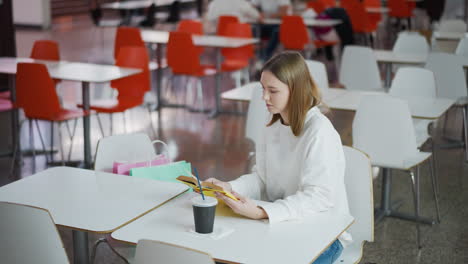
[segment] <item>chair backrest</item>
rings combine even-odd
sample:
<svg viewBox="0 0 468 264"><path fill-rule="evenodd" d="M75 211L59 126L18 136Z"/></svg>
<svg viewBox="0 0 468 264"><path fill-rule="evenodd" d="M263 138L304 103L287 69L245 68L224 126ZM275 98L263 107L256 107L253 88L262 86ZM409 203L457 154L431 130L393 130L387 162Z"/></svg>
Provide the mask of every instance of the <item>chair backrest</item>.
<svg viewBox="0 0 468 264"><path fill-rule="evenodd" d="M364 7L364 4L362 3L358 0L347 0L345 1L340 1L341 5L346 11L350 18L353 30L354 31L358 33L361 32L366 32L369 27L370 23L369 16Z"/></svg>
<svg viewBox="0 0 468 264"><path fill-rule="evenodd" d="M94 170L99 171L112 172L113 163L117 161L124 162L139 162L152 159L156 154L154 148L148 135L141 133L135 133L133 134L118 135L101 138L98 143L95 157Z"/></svg>
<svg viewBox="0 0 468 264"><path fill-rule="evenodd" d="M395 43L393 47L393 51L397 53L412 53L427 54L429 51L429 45L425 37L416 32L400 32Z"/></svg>
<svg viewBox="0 0 468 264"><path fill-rule="evenodd" d="M127 27L118 27L117 30L115 38L114 49L114 59L117 59L119 51L120 48L124 46L136 46L145 47L145 45L142 39L141 34L139 28Z"/></svg>
<svg viewBox="0 0 468 264"><path fill-rule="evenodd" d="M223 15L218 17L217 30L217 35L222 35L226 34L224 32L226 29L228 24L235 23L239 23L239 18L236 16L227 15Z"/></svg>
<svg viewBox="0 0 468 264"><path fill-rule="evenodd" d="M306 60L306 63L308 67L310 73L314 81L322 93L327 91L329 87L329 83L326 69L325 65L321 62L312 60Z"/></svg>
<svg viewBox="0 0 468 264"><path fill-rule="evenodd" d="M166 243L158 241L155 241L143 239L139 240L136 248L135 259L135 264L161 263L182 264L188 263L195 264L214 264L215 262L211 256L207 253L188 248Z"/></svg>
<svg viewBox="0 0 468 264"><path fill-rule="evenodd" d="M308 42L309 44L309 37L307 29L301 16L294 15L282 16L282 21L280 27L279 37L282 44L286 49L297 50L303 50Z"/></svg>
<svg viewBox="0 0 468 264"><path fill-rule="evenodd" d="M251 139L256 145L259 139L262 135L264 128L268 122L269 113L262 98L263 92L261 84L258 82L256 82L253 88L252 97L249 104L246 121L246 128L245 132L246 138Z"/></svg>
<svg viewBox="0 0 468 264"><path fill-rule="evenodd" d="M419 97L432 98L436 98L436 87L434 75L432 71L423 68L415 67L406 67L398 69L398 70L392 82L389 92L393 96L401 98Z"/></svg>
<svg viewBox="0 0 468 264"><path fill-rule="evenodd" d="M17 106L23 108L26 117L34 119L35 118L41 118L48 119L52 117L61 110L61 108L55 88L55 84L51 78L45 65L37 63L17 63L16 86Z"/></svg>
<svg viewBox="0 0 468 264"><path fill-rule="evenodd" d="M468 56L468 37L461 38L458 44L456 49L455 54L464 56Z"/></svg>
<svg viewBox="0 0 468 264"><path fill-rule="evenodd" d="M201 69L200 60L200 50L193 44L192 35L188 33L182 32L171 32L169 36L169 40L167 46L167 62L173 73L180 74L186 74L191 75L197 72Z"/></svg>
<svg viewBox="0 0 468 264"><path fill-rule="evenodd" d="M345 177L344 179L345 183L349 209L350 209L350 214L354 217L355 223L347 230L353 237L353 243L361 243L365 241L373 242L374 238L374 215L372 173L370 161L368 156L359 150L347 146L343 146L344 154L346 162Z"/></svg>
<svg viewBox="0 0 468 264"><path fill-rule="evenodd" d="M221 53L225 59L247 60L247 61L254 57L254 44L248 45L238 48L225 48L221 49ZM252 31L250 24L246 23L229 23L226 27L225 31L223 32L224 36L244 38L253 38Z"/></svg>
<svg viewBox="0 0 468 264"><path fill-rule="evenodd" d="M355 115L352 127L353 147L363 151L368 154L373 165L375 161L390 161L402 162L405 158L413 156L417 153L417 147L414 129L409 107L406 101L389 95L381 94L383 95L369 95L362 98Z"/></svg>
<svg viewBox="0 0 468 264"><path fill-rule="evenodd" d="M177 30L177 31L182 32L184 32L194 34L202 35L204 34L203 29L203 25L200 21L196 20L181 20L178 25Z"/></svg>
<svg viewBox="0 0 468 264"><path fill-rule="evenodd" d="M430 53L426 62L425 68L431 70L434 74L436 83L437 93L437 97L453 99L456 100L462 97L467 96L467 89L465 76L462 64L465 58L454 54L440 53Z"/></svg>
<svg viewBox="0 0 468 264"><path fill-rule="evenodd" d="M35 41L31 52L30 58L36 59L47 60L51 60L56 61L60 60L60 56L58 43L56 41L48 40L37 40L39 41Z"/></svg>
<svg viewBox="0 0 468 264"><path fill-rule="evenodd" d="M455 19L453 20L442 20L440 23L439 27L439 31L444 32L452 32L465 33L467 30L467 24L462 20Z"/></svg>
<svg viewBox="0 0 468 264"><path fill-rule="evenodd" d="M69 263L64 247L57 229L48 211L40 208L4 202L0 202L0 214L3 218L0 222L0 241L1 245L0 250L1 262L6 264L29 263L45 263L54 264Z"/></svg>
<svg viewBox="0 0 468 264"><path fill-rule="evenodd" d="M312 0L307 2L307 8L313 9L317 14L319 14L323 12L327 7L326 8L325 3L319 0Z"/></svg>
<svg viewBox="0 0 468 264"><path fill-rule="evenodd" d="M410 3L406 0L388 0L387 2L387 6L389 9L389 15L392 17L403 18L407 18L412 16L412 13L415 6L413 3Z"/></svg>
<svg viewBox="0 0 468 264"><path fill-rule="evenodd" d="M344 85L346 89L357 90L374 90L382 88L382 85L379 71L375 56L371 48L365 47L349 45L345 47L342 57L339 78L340 82ZM360 62L357 68L356 62Z"/></svg>
<svg viewBox="0 0 468 264"><path fill-rule="evenodd" d="M139 46L122 46L119 51L116 62L116 66L142 69L140 70L144 71L138 74L112 81L111 86L119 91L118 96L118 101L121 106L133 107L142 104L144 99L144 94L151 89L150 81L149 60L146 48Z"/></svg>

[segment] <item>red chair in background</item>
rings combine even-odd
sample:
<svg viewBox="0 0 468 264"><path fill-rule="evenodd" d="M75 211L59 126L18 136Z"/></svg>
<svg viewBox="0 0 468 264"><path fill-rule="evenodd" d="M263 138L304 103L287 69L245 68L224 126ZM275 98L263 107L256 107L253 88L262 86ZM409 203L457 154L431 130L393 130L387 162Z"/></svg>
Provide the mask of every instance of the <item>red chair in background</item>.
<svg viewBox="0 0 468 264"><path fill-rule="evenodd" d="M370 41L370 46L373 47L373 35L377 29L377 25L372 23L367 12L366 11L363 4L358 0L341 0L341 6L345 9L348 14L350 18L354 33L364 34L365 38L365 42Z"/></svg>
<svg viewBox="0 0 468 264"><path fill-rule="evenodd" d="M114 59L117 60L117 57L119 53L119 49L122 47L127 46L132 46L145 47L145 44L142 39L140 30L139 28L129 27L118 27L117 30L115 38L114 47Z"/></svg>
<svg viewBox="0 0 468 264"><path fill-rule="evenodd" d="M30 58L40 60L45 60L58 61L60 60L59 47L58 43L56 41L48 40L38 40L34 42L30 57ZM57 79L53 79L56 86L60 81L61 83L61 80Z"/></svg>
<svg viewBox="0 0 468 264"><path fill-rule="evenodd" d="M54 83L49 74L45 65L37 63L20 63L17 65L16 84L16 91L17 97L16 106L23 109L25 115L29 120L30 144L32 149L34 149L33 122L34 120L38 131L42 146L45 152L45 147L42 135L38 124L38 120L52 122L52 137L53 133L54 123L58 123L58 131L62 161L65 161L62 141L61 124L65 122L71 141L68 157L70 159L71 152L73 144L72 144L76 129L76 120L88 114L83 111L78 109L74 110L66 109L61 106L56 92ZM75 120L73 130L70 130L68 123L69 120ZM34 160L35 162L35 154L33 151Z"/></svg>
<svg viewBox="0 0 468 264"><path fill-rule="evenodd" d="M177 76L186 76L197 79L197 95L202 107L202 111L204 111L202 83L201 82L201 78L209 76L213 76L217 73L214 65L204 65L200 63L200 59L201 51L193 43L191 34L184 32L170 32L167 48L167 57L168 65L171 69L173 74L171 80L168 84L173 83L173 78ZM191 92L191 82L187 86L188 92ZM184 102L187 102L187 94ZM180 106L179 104L174 106Z"/></svg>
<svg viewBox="0 0 468 264"><path fill-rule="evenodd" d="M298 16L283 16L279 34L280 41L286 49L302 51L307 49L306 44L312 43L318 49L323 47L337 45L338 41L310 40L306 25L305 25L302 17Z"/></svg>
<svg viewBox="0 0 468 264"><path fill-rule="evenodd" d="M238 17L234 16L224 15L223 16L219 16L217 26L217 35L223 35L226 33L224 32L226 29L228 24L235 23L239 23L239 21Z"/></svg>
<svg viewBox="0 0 468 264"><path fill-rule="evenodd" d="M389 12L389 16L392 17L396 18L400 21L402 19L406 19L408 24L408 28L411 29L411 19L416 3L414 2L409 2L406 0L387 0L387 6L390 10Z"/></svg>
<svg viewBox="0 0 468 264"><path fill-rule="evenodd" d="M370 12L366 11L368 15L370 21L376 28L381 21L382 19L382 17L381 13L375 12ZM365 0L363 1L365 9L366 8L381 8L381 0Z"/></svg>
<svg viewBox="0 0 468 264"><path fill-rule="evenodd" d="M221 66L221 72L234 72L234 76L236 84L236 87L240 87L242 77L244 77L245 82L248 83L250 82L250 75L249 68L251 60L254 56L254 44L238 48L225 48L221 49L224 60ZM235 37L244 38L253 38L252 31L250 24L244 23L231 23L226 26L223 36Z"/></svg>
<svg viewBox="0 0 468 264"><path fill-rule="evenodd" d="M90 109L97 112L98 121L102 135L105 136L102 124L99 115L103 113L110 115L110 134L113 135L113 129L112 114L117 113L123 113L124 128L126 131L126 120L125 111L132 108L142 105L144 101L144 96L146 92L150 91L149 59L145 47L133 46L124 46L119 49L119 53L117 57L116 66L124 67L137 68L142 70L142 72L138 74L112 81L111 82L111 87L118 91L117 99L112 101L110 105L108 102L104 105L91 105Z"/></svg>
<svg viewBox="0 0 468 264"><path fill-rule="evenodd" d="M203 25L200 21L194 20L181 20L178 25L177 27L177 31L180 32L184 32L194 34L202 35L204 34L203 29Z"/></svg>
<svg viewBox="0 0 468 264"><path fill-rule="evenodd" d="M317 14L321 13L327 8L323 2L319 0L315 0L307 2L307 8L313 9Z"/></svg>

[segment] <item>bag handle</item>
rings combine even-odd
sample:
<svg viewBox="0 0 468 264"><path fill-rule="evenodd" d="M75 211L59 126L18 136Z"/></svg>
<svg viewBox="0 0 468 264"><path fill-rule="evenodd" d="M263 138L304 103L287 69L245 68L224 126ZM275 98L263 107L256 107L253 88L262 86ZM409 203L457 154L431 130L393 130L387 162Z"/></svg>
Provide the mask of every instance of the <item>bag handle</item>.
<svg viewBox="0 0 468 264"><path fill-rule="evenodd" d="M169 161L170 160L170 156L169 149L168 145L164 142L160 140L155 140L150 143L154 146L157 142L158 143L162 145L163 145L165 154L165 159L166 157ZM151 167L151 163L153 159L151 156L147 162L148 166L146 167ZM156 156L159 156L157 153Z"/></svg>

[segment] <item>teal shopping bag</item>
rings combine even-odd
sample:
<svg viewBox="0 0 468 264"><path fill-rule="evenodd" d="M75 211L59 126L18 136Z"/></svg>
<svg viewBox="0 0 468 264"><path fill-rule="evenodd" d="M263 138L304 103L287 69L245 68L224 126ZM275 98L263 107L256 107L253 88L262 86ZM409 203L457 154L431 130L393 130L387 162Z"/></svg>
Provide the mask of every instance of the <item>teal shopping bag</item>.
<svg viewBox="0 0 468 264"><path fill-rule="evenodd" d="M174 162L169 164L149 167L134 168L130 170L130 176L142 178L158 180L163 181L175 182L180 183L175 179L179 176L183 175L188 176L191 171L191 164L185 161Z"/></svg>

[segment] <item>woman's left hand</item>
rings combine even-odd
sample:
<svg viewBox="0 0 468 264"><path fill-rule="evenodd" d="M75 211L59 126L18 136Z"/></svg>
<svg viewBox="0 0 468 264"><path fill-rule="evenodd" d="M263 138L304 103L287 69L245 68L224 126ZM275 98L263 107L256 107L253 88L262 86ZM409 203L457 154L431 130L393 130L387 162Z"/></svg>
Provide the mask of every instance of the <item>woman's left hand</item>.
<svg viewBox="0 0 468 264"><path fill-rule="evenodd" d="M236 201L219 193L216 193L216 197L222 200L236 213L252 219L264 219L268 217L265 211L260 207L258 207L254 201L246 197L244 197L237 193L233 191L232 194L238 198L238 201Z"/></svg>

